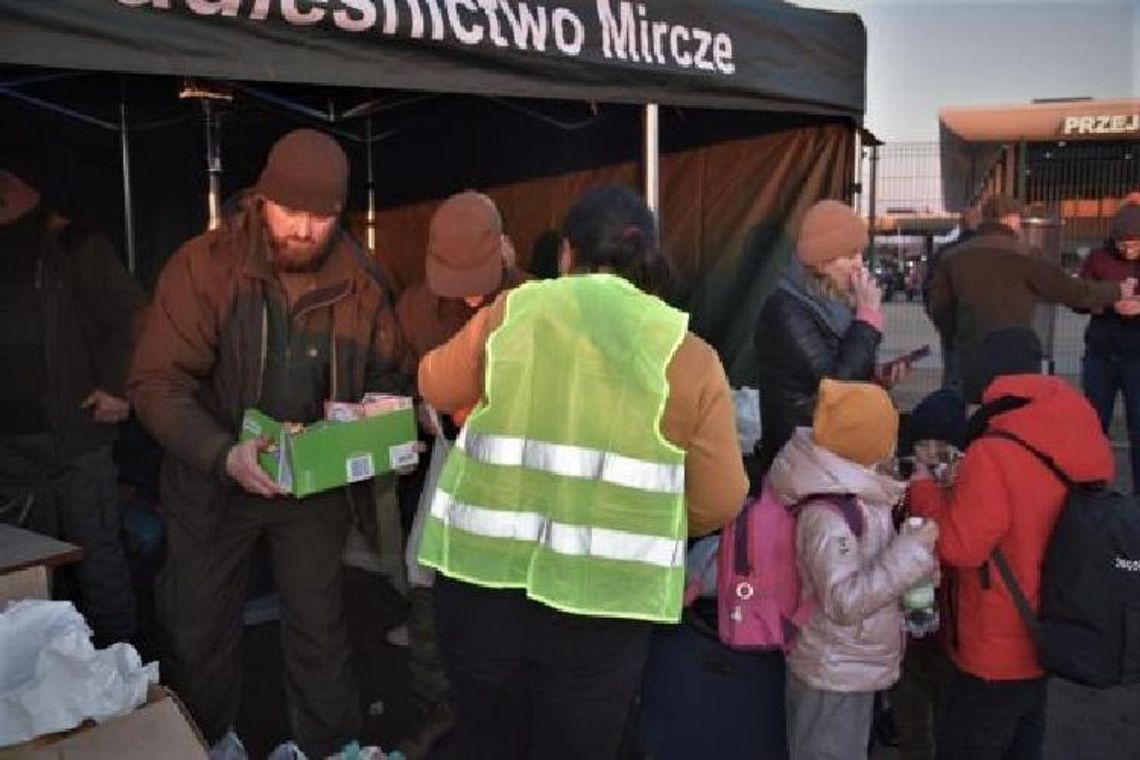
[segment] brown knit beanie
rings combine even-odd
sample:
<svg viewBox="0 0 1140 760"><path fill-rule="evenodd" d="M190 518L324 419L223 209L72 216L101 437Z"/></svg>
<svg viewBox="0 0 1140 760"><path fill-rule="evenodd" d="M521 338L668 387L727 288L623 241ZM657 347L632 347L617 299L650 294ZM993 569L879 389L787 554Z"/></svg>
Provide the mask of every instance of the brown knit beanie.
<svg viewBox="0 0 1140 760"><path fill-rule="evenodd" d="M802 263L810 267L817 267L838 259L850 257L863 252L870 241L865 224L851 208L835 200L823 200L812 206L806 213L802 221L796 243L797 256Z"/></svg>
<svg viewBox="0 0 1140 760"><path fill-rule="evenodd" d="M256 191L267 199L288 208L324 216L337 216L343 209L347 192L348 162L345 153L335 140L322 132L310 129L297 129L279 139L271 149L265 166L256 185Z"/></svg>
<svg viewBox="0 0 1140 760"><path fill-rule="evenodd" d="M843 458L867 467L886 461L896 448L898 429L898 415L886 391L879 386L867 383L843 382L824 379L819 386L818 397L813 420L813 438L817 445Z"/></svg>
<svg viewBox="0 0 1140 760"><path fill-rule="evenodd" d="M430 222L425 270L427 283L431 292L439 297L454 298L490 294L498 288L502 280L504 267L502 221L497 207L490 197L474 191L466 191L449 197L437 209Z"/></svg>

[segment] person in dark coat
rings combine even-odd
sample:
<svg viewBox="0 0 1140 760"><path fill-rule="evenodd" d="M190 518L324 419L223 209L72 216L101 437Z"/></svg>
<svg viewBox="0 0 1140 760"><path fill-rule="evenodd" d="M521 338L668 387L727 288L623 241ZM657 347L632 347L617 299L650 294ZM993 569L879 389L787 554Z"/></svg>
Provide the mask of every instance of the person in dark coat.
<svg viewBox="0 0 1140 760"><path fill-rule="evenodd" d="M765 473L778 452L797 426L811 426L816 391L822 378L849 381L870 381L876 377L876 355L882 336L881 292L872 275L864 268L862 256L869 239L864 223L847 205L827 199L814 205L806 214L800 227L795 253L778 286L762 307L753 337L757 356L762 432L757 454L759 472Z"/></svg>
<svg viewBox="0 0 1140 760"><path fill-rule="evenodd" d="M142 290L120 262L109 240L57 215L26 180L10 171L0 171L0 488L0 519L73 542L84 549L77 571L78 606L93 630L98 647L132 639L136 623L135 600L121 538L121 506L111 448L119 424L130 415L124 387L132 346L134 320L146 300Z"/></svg>
<svg viewBox="0 0 1140 760"><path fill-rule="evenodd" d="M1129 300L1112 309L1107 309L1092 316L1085 333L1085 352L1082 363L1082 384L1085 394L1096 409L1105 433L1110 428L1117 396L1123 394L1129 442L1134 493L1140 493L1140 398L1140 301ZM1109 239L1104 246L1091 252L1082 265L1080 276L1084 279L1107 282L1122 282L1130 278L1140 278L1140 201L1121 206L1112 222Z"/></svg>
<svg viewBox="0 0 1140 760"><path fill-rule="evenodd" d="M952 334L959 368L964 367L980 339L991 331L1008 327L1030 327L1039 303L1061 303L1071 308L1099 311L1133 295L1137 281L1130 278L1120 283L1093 282L1072 277L1058 264L1033 253L1021 238L1023 206L1017 199L1007 196L994 196L983 207L983 221L976 236L943 258L933 272L929 293L928 312L940 335Z"/></svg>
<svg viewBox="0 0 1140 760"><path fill-rule="evenodd" d="M977 229L981 221L981 210L973 206L964 211L960 218L959 235L955 240L939 248L928 261L922 286L922 295L925 312L934 320L930 308L930 290L936 269L945 258L972 240L977 234ZM947 388L957 383L958 372L957 363L957 354L954 348L954 336L948 324L943 324L939 332L943 365L942 387Z"/></svg>

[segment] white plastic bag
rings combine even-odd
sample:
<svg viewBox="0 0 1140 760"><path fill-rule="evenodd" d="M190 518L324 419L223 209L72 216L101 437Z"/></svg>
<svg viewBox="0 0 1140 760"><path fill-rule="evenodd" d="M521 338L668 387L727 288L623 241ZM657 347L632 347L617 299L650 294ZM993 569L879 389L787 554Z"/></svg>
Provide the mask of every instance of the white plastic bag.
<svg viewBox="0 0 1140 760"><path fill-rule="evenodd" d="M418 558L424 526L431 507L439 477L445 464L450 445L442 434L437 434L435 439L429 464L412 527L408 538L405 556L408 582L410 586L429 587L434 585L436 571L419 563Z"/></svg>
<svg viewBox="0 0 1140 760"><path fill-rule="evenodd" d="M732 390L739 444L742 452L746 455L750 454L761 437L762 426L759 407L759 393L757 389L746 387Z"/></svg>
<svg viewBox="0 0 1140 760"><path fill-rule="evenodd" d="M33 600L12 603L0 615L0 722L0 747L30 740L40 735L73 729L89 718L99 722L129 713L144 703L148 686L158 681L158 663L143 666L138 654L131 645L120 642L100 651L93 647L90 628L71 603Z"/></svg>

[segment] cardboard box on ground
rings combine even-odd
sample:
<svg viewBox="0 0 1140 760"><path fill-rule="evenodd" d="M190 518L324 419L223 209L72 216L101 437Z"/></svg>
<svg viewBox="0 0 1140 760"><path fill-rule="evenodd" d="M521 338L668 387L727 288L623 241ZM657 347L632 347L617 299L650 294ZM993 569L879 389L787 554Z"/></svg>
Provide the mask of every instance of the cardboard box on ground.
<svg viewBox="0 0 1140 760"><path fill-rule="evenodd" d="M151 760L156 757L165 760L203 760L207 757L205 741L195 726L186 709L170 690L158 685L150 687L145 704L128 714L97 725L89 723L69 732L44 736L0 751L0 760L90 760L109 758L120 760Z"/></svg>
<svg viewBox="0 0 1140 760"><path fill-rule="evenodd" d="M186 710L170 690L153 684L148 690L145 704L128 714L99 724L89 722L68 732L46 735L24 743L0 749L0 760L82 760L112 758L119 760L149 760L153 758L168 760L202 760L207 757L205 743ZM50 599L49 572L51 568L79 560L81 552L78 547L6 525L0 525L0 610L9 602L25 599Z"/></svg>
<svg viewBox="0 0 1140 760"><path fill-rule="evenodd" d="M381 474L417 464L416 446L418 435L412 398L369 393L359 404L326 402L326 419L307 426L278 421L252 408L244 413L241 435L242 441L263 436L271 445L258 456L261 466L277 483L299 498L353 483L369 480Z"/></svg>

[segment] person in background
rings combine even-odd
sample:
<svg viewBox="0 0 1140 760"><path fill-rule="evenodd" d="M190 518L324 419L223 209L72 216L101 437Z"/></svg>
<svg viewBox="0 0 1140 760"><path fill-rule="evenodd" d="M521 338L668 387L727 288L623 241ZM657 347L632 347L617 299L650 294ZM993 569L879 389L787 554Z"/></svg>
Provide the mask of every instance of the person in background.
<svg viewBox="0 0 1140 760"><path fill-rule="evenodd" d="M944 629L940 629L937 634L908 639L900 679L891 692L890 701L897 729L899 754L902 760L933 760L935 751L934 732L952 667L945 653ZM908 431L914 450L914 460L933 473L937 482L945 488L951 485L965 445L967 420L965 404L959 392L951 389L943 389L927 395L914 409L908 419Z"/></svg>
<svg viewBox="0 0 1140 760"><path fill-rule="evenodd" d="M971 205L960 216L958 237L953 241L941 247L932 256L927 265L922 285L922 298L926 314L934 321L930 308L930 289L936 267L948 256L963 246L975 237L982 218L980 208ZM958 381L957 355L954 349L954 337L952 332L939 332L943 365L942 388L953 387ZM950 325L943 324L944 329Z"/></svg>
<svg viewBox="0 0 1140 760"><path fill-rule="evenodd" d="M1049 457L1074 482L1112 481L1115 464L1092 405L1062 379L1040 375L1042 350L1035 333L1029 327L1011 327L986 334L963 367L964 400L975 409L969 420L965 453L949 489L934 480L928 467L917 462L908 500L913 513L933 519L939 526L938 554L948 576L950 620L944 621L954 668L944 695L944 707L936 738L938 760L1032 760L1043 756L1047 683L1032 637L991 560L995 548L1001 550L1032 608L1037 609L1045 547L1067 496L1067 485L1021 443L986 433L995 432L1016 436Z"/></svg>
<svg viewBox="0 0 1140 760"><path fill-rule="evenodd" d="M876 354L882 339L883 320L880 289L862 261L869 240L865 224L846 204L826 199L812 206L805 214L797 236L794 255L775 290L762 306L753 338L757 358L762 430L756 464L759 475L763 474L797 426L810 426L817 388L823 378L866 382L876 378ZM891 383L900 377L899 373L885 381Z"/></svg>
<svg viewBox="0 0 1140 760"><path fill-rule="evenodd" d="M1117 396L1122 394L1129 441L1133 487L1135 494L1140 492L1140 362L1140 301L1130 300L1092 315L1085 332L1085 352L1082 362L1082 388L1097 411L1103 430L1107 433L1111 425ZM1103 246L1091 252L1081 265L1080 276L1087 280L1117 283L1140 278L1140 199L1135 203L1126 203L1119 208L1110 225L1110 236Z"/></svg>
<svg viewBox="0 0 1140 760"><path fill-rule="evenodd" d="M959 366L964 366L982 337L993 330L1009 327L1030 327L1038 303L1061 303L1071 308L1098 311L1131 298L1137 282L1132 277L1121 282L1093 282L1072 277L1058 264L1031 252L1020 236L1024 207L1016 198L1000 195L991 198L982 206L983 221L974 237L945 257L934 270L929 291L928 312L940 335L952 335Z"/></svg>
<svg viewBox="0 0 1140 760"><path fill-rule="evenodd" d="M78 607L93 630L96 647L131 640L136 630L136 604L122 541L122 509L111 451L117 428L131 414L124 387L133 343L135 320L145 304L145 295L105 238L57 215L30 182L10 171L0 170L0 421L0 498L7 514L0 518L78 545L84 550L77 574Z"/></svg>
<svg viewBox="0 0 1140 760"><path fill-rule="evenodd" d="M437 209L430 223L424 277L406 289L397 301L396 312L400 327L417 361L447 341L465 325L477 311L494 301L497 296L527 281L529 275L507 260L508 241L503 232L500 214L493 200L484 194L469 190L449 197Z"/></svg>
<svg viewBox="0 0 1140 760"><path fill-rule="evenodd" d="M812 426L798 428L773 462L766 482L781 503L798 510L795 545L803 596L817 606L796 636L787 657L786 706L790 760L856 760L866 757L875 693L896 683L903 653L901 597L906 590L936 570L934 550L938 527L929 521L916 531L896 535L892 511L905 495L906 484L878 469L893 459L899 422L887 392L877 385L822 380Z"/></svg>
<svg viewBox="0 0 1140 760"><path fill-rule="evenodd" d="M530 267L530 272L538 279L553 279L559 277L558 264L559 254L562 238L559 230L547 230L538 237L533 246Z"/></svg>
<svg viewBox="0 0 1140 760"><path fill-rule="evenodd" d="M429 230L424 279L404 291L396 304L396 314L416 362L456 334L484 305L528 279L526 274L509 263L506 256L508 241L503 232L499 210L488 196L468 190L445 199L432 217ZM436 643L431 588L410 584L409 640L412 692L425 721L417 734L399 745L408 760L426 758L434 745L455 726L447 695L447 681ZM423 481L422 477L407 480L404 499L412 511L419 502ZM443 434L453 441L458 427L447 420Z"/></svg>
<svg viewBox="0 0 1140 760"><path fill-rule="evenodd" d="M659 249L656 220L642 199L626 188L605 185L585 193L565 217L560 279L529 283L500 296L447 343L428 354L420 364L419 388L425 400L445 413L476 406L446 464L424 530L420 561L439 570L435 590L437 634L448 674L460 748L471 758L615 758L643 672L654 622L677 622L681 612L686 538L714 531L736 516L748 488L736 439L732 399L723 368L713 349L687 331L688 317L652 295L668 280L668 262Z"/></svg>
<svg viewBox="0 0 1140 760"><path fill-rule="evenodd" d="M342 600L342 556L353 509L372 504L368 482L296 499L260 468L258 456L269 444L259 437L238 443L244 411L253 407L278 420L307 424L324 419L324 401L358 402L366 392L406 394L410 389L404 343L386 297L337 226L347 195L348 160L333 138L312 129L290 131L273 145L254 190L220 227L188 241L164 265L130 373L129 393L143 425L166 449L160 493L167 520L167 556L157 583L157 609L170 641L169 661L163 667L206 739L219 753L241 746L233 731L242 697L242 615L251 556L258 541L266 541L280 598L287 712L295 740L308 757L327 757L359 737L361 715Z"/></svg>

